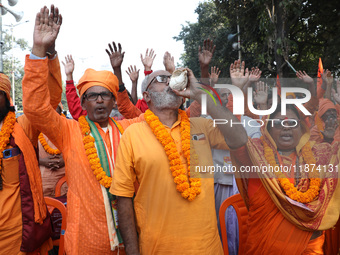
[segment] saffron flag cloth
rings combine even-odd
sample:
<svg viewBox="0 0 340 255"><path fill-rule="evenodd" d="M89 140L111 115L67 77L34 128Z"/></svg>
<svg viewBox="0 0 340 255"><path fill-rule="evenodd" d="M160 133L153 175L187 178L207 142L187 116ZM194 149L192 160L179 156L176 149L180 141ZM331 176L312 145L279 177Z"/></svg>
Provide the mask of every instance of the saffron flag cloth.
<svg viewBox="0 0 340 255"><path fill-rule="evenodd" d="M277 74L277 79L275 80L277 80L276 84L278 92L278 94L281 98L281 85L280 81L279 74Z"/></svg>
<svg viewBox="0 0 340 255"><path fill-rule="evenodd" d="M322 89L322 82L323 84L322 78L321 78L324 71L322 61L320 57L319 60L318 68L317 79L317 97L319 98L323 97L325 90Z"/></svg>

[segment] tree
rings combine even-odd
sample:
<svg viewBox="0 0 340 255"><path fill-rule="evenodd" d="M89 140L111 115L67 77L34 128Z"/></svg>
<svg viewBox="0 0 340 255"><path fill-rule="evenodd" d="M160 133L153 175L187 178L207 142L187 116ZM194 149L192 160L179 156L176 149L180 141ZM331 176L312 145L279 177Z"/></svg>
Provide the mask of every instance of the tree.
<svg viewBox="0 0 340 255"><path fill-rule="evenodd" d="M238 22L241 31L242 59L246 61L247 67L259 66L265 76L276 77L277 72L282 77L295 77L295 73L289 68L284 60L288 60L298 70L305 70L311 75L316 76L319 56L321 57L325 67L338 73L340 68L339 59L340 31L339 4L337 0L322 1L312 0L258 0L254 1L242 0L212 0L200 4L195 11L198 15L198 21L194 23L187 23L175 40L183 40L185 47L185 53L182 57L183 64L193 68L196 75L198 70L197 56L191 52L193 45L197 46L209 36L216 41L216 52L212 64L221 67L225 73L231 62L237 58L237 52L232 51L231 43L227 39L227 34L236 33L236 27Z"/></svg>
<svg viewBox="0 0 340 255"><path fill-rule="evenodd" d="M15 94L15 104L18 110L23 110L22 105L22 81L24 74L24 68L21 62L17 58L13 58L14 72ZM12 84L12 56L11 52L12 46L12 40L11 35L7 30L3 31L3 36L4 44L2 49L3 51L3 69L4 73L9 77ZM14 48L20 48L22 52L26 51L30 52L31 48L28 46L28 42L21 38L17 39L13 37ZM68 110L65 88L67 86L63 83L63 89L61 102L63 103L64 110Z"/></svg>
<svg viewBox="0 0 340 255"><path fill-rule="evenodd" d="M13 70L12 65L12 56L11 52L12 46L12 41L11 34L9 34L7 30L4 30L2 34L4 43L2 48L3 56L3 69L4 73L10 78L12 84L12 69L14 72L15 100L16 107L17 105L17 110L22 110L22 81L24 74L24 70L23 66L17 58L13 58L13 62L14 70ZM19 39L13 38L13 47L15 48L19 47L22 51L29 50L30 52L30 47L28 46L28 42L23 39Z"/></svg>

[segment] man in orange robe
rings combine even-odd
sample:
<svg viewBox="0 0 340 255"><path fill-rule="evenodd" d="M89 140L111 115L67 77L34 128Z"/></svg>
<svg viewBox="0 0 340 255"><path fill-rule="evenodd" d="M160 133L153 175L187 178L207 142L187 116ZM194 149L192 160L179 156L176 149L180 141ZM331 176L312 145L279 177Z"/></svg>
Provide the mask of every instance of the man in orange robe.
<svg viewBox="0 0 340 255"><path fill-rule="evenodd" d="M34 42L31 56L26 56L25 73L23 81L23 98L25 114L32 124L48 137L53 144L61 151L64 157L66 170L66 177L68 185L68 204L67 227L65 235L65 248L67 254L118 254L124 254L124 248L119 245L119 234L116 230L117 224L114 220L113 210L106 189L98 180L102 180L104 176L112 176L115 163L115 157L121 133L132 121L124 120L118 123L108 117L115 103L121 75L117 78L111 71L96 71L92 69L87 69L84 75L80 80L77 88L80 94L83 108L88 114L87 119L83 118L88 125L92 124L90 131L85 132L78 122L61 117L48 102L50 96L47 89L47 76L49 69L46 57L46 49L55 42L60 27L50 26L48 15L49 11L45 6L37 15L34 31ZM107 164L109 172L105 173L94 174L94 170L98 168L98 163L89 160L86 149L93 150L94 145L97 149L95 154L98 158L107 157L105 162L100 161L100 165ZM90 137L95 136L95 130L98 136L89 148L85 149L84 136ZM97 142L102 142L104 150L100 152ZM118 72L120 72L121 59Z"/></svg>
<svg viewBox="0 0 340 255"><path fill-rule="evenodd" d="M49 237L51 232L51 226L43 195L42 181L36 155L37 144L39 131L33 128L25 115L21 115L14 124L14 128L10 136L8 144L3 147L4 151L1 151L0 194L0 250L2 254L44 254L52 248L52 242ZM48 87L53 88L55 93L48 102L52 107L56 107L60 101L62 88L59 61L56 54L52 54L46 61L50 71L46 75ZM1 140L4 141L3 135L3 128L5 124L7 116L11 113L15 116L14 107L10 104L11 100L10 96L11 86L9 78L5 74L0 74L0 96ZM55 52L54 47L48 50Z"/></svg>
<svg viewBox="0 0 340 255"><path fill-rule="evenodd" d="M223 253L217 226L214 196L214 176L210 171L206 171L207 166L213 166L211 147L218 149L228 149L227 144L232 147L240 146L232 139L224 139L229 132L236 132L237 126L220 125L213 128L213 121L202 118L193 118L189 120L185 112L178 109L182 102L182 96L189 97L199 102L201 97L199 86L191 70L188 69L190 83L185 91L175 93L168 87L170 74L166 71L157 71L151 74L142 88L144 98L148 104L149 108L144 114L145 121L130 126L123 135L118 149L117 162L110 193L118 196L118 215L120 227L127 253L132 254L219 254ZM211 99L208 99L209 114L215 119L231 117L221 105L215 106ZM134 183L136 180L140 185L135 197ZM201 169L200 178L195 177L195 173L199 172L198 167ZM196 183L195 178L199 179L200 184ZM233 116L233 121L239 121Z"/></svg>

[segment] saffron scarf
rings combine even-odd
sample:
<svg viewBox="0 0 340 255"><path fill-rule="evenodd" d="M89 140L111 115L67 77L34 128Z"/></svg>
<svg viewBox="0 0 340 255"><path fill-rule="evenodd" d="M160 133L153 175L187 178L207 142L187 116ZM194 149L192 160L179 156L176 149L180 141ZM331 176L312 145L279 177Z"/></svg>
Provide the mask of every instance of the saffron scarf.
<svg viewBox="0 0 340 255"><path fill-rule="evenodd" d="M340 146L339 142L331 145L327 143L311 143L312 150L316 161L316 167L321 164L323 173L326 167L326 173L320 174L318 178L321 178L321 182L320 193L316 200L303 204L288 198L281 188L277 180L277 176L273 172L255 173L255 178L259 178L273 201L287 220L301 229L310 231L319 230L324 230L330 228L335 225L338 219L340 210L340 189L338 179L340 173L328 171L331 163L335 169L339 163L339 158L338 153ZM269 164L265 158L263 144L260 139L249 139L246 147L250 158L253 165L258 166L268 166ZM249 205L248 190L248 182L249 174L238 172L236 174L238 187L243 198L247 205ZM306 163L303 159L301 152L302 147L309 141L310 136L308 127L302 122L301 123L304 132L296 148L296 152L298 160L300 166ZM267 144L271 147L273 151L277 150L276 144L270 135L267 129L268 120L261 130L262 135ZM284 166L296 165L289 157L282 156ZM239 169L240 163L233 156L233 161ZM305 172L301 178L311 178Z"/></svg>
<svg viewBox="0 0 340 255"><path fill-rule="evenodd" d="M94 137L97 151L98 157L100 160L101 165L107 176L111 177L110 164L108 158L107 151L105 147L105 144L95 124L86 116L86 119L89 124L91 131L91 135ZM119 243L123 243L123 241L117 225L118 220L117 217L117 198L109 192L109 188L106 188L107 197L108 197L110 204L111 212L115 229ZM111 119L115 125L117 125L113 119ZM119 131L118 127L117 128Z"/></svg>

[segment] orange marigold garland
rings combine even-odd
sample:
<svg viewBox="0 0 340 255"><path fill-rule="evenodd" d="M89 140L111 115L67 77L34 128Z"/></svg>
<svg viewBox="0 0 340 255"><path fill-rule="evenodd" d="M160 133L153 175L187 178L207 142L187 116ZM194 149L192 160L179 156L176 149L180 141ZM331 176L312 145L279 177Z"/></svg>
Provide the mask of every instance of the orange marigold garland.
<svg viewBox="0 0 340 255"><path fill-rule="evenodd" d="M46 140L43 135L43 133L40 133L38 137L39 140L41 144L46 152L52 155L59 155L61 153L59 149L53 149L50 147L46 141ZM66 118L67 117L63 114L60 115Z"/></svg>
<svg viewBox="0 0 340 255"><path fill-rule="evenodd" d="M93 172L100 184L106 188L110 188L112 181L112 177L108 177L102 167L100 161L97 154L97 150L95 147L95 140L90 134L91 129L85 117L86 116L81 116L78 120L83 136L84 134L83 140L85 151ZM118 123L115 123L122 134L123 133L123 129L121 127Z"/></svg>
<svg viewBox="0 0 340 255"><path fill-rule="evenodd" d="M4 119L3 125L0 132L0 161L2 164L3 153L3 152L7 146L10 140L10 136L13 131L15 122L16 122L16 117L14 112L10 111L9 111ZM1 177L2 169L2 165L1 163L0 165L0 171L1 187L2 190L2 181Z"/></svg>
<svg viewBox="0 0 340 255"><path fill-rule="evenodd" d="M197 195L201 194L201 180L198 178L190 178L190 123L185 111L179 110L179 113L181 117L180 134L181 132L182 149L185 159L186 157L188 168L188 175L185 169L181 164L180 156L177 150L175 143L173 139L167 131L164 126L160 121L158 117L151 111L147 110L144 115L146 121L155 135L157 139L162 145L168 158L172 175L174 178L174 182L177 184L176 188L181 194L183 198L193 201Z"/></svg>
<svg viewBox="0 0 340 255"><path fill-rule="evenodd" d="M310 182L308 190L304 192L299 191L288 179L284 177L285 178L278 178L278 181L287 196L296 201L303 203L307 203L311 202L318 196L321 182L320 178L310 178ZM264 149L264 154L267 161L272 167L278 166L275 159L274 152L266 142L262 136L261 139ZM301 149L303 159L306 164L316 164L316 161L313 155L309 141L307 144L303 146L302 151ZM283 176L283 174L280 175Z"/></svg>

